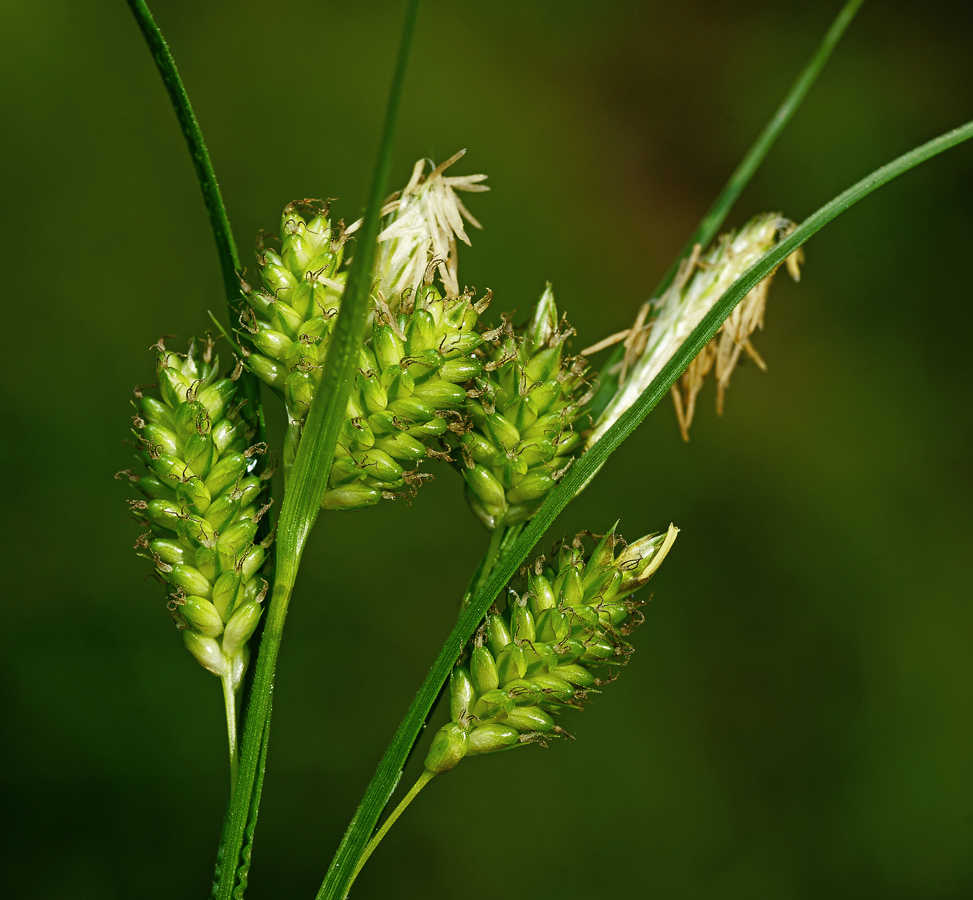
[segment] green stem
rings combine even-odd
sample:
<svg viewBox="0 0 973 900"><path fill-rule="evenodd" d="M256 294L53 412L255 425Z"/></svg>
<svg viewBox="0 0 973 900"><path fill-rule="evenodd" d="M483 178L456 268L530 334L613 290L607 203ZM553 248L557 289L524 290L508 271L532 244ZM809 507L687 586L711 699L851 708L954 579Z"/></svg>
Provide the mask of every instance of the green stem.
<svg viewBox="0 0 973 900"><path fill-rule="evenodd" d="M243 842L253 830L259 806L260 768L269 734L275 668L289 604L307 538L319 512L347 403L367 322L372 270L390 161L392 140L418 8L418 0L409 1L375 169L356 249L316 393L306 420L277 525L277 570L263 634L258 650L254 678L244 723L239 776L226 821L219 861L219 879L214 892L218 900L233 900L237 877L245 878L251 847Z"/></svg>
<svg viewBox="0 0 973 900"><path fill-rule="evenodd" d="M394 735L373 776L336 853L317 896L318 900L336 900L345 896L351 875L399 778L429 712L456 661L491 604L559 514L667 393L689 364L708 343L744 296L823 226L876 189L919 164L973 136L973 121L929 142L873 172L811 215L737 279L715 304L639 398L577 462L553 490L536 516L530 521L496 567L482 591L468 607L449 636Z"/></svg>
<svg viewBox="0 0 973 900"><path fill-rule="evenodd" d="M697 243L705 248L717 234L730 210L755 173L777 138L799 107L839 41L865 0L847 0L828 30L817 50L801 72L783 101L725 185L656 288L653 296L660 297L671 283L683 258L688 257Z"/></svg>
<svg viewBox="0 0 973 900"><path fill-rule="evenodd" d="M460 604L460 613L465 609L482 588L493 568L498 564L513 545L524 527L524 522L511 526L506 526L493 530L487 550L475 569Z"/></svg>
<svg viewBox="0 0 973 900"><path fill-rule="evenodd" d="M472 598L479 593L496 563L507 529L499 524L492 532L486 553L478 569L478 574L473 584L464 597L462 609L466 608Z"/></svg>
<svg viewBox="0 0 973 900"><path fill-rule="evenodd" d="M229 749L230 771L230 790L231 796L235 789L238 773L238 754L236 708L236 695L232 683L231 677L228 673L221 678L225 704Z"/></svg>
<svg viewBox="0 0 973 900"><path fill-rule="evenodd" d="M817 50L801 72L778 108L727 182L660 281L651 296L659 298L671 283L683 259L689 256L697 242L705 249L717 234L731 209L779 136L799 107L864 0L847 0L822 40ZM602 375L596 394L589 407L596 419L608 404L617 387L617 373L610 374L621 360L625 350L619 345L602 368Z"/></svg>
<svg viewBox="0 0 973 900"><path fill-rule="evenodd" d="M407 808L418 794L436 774L425 769L422 774L407 794L370 840L358 862L348 886L349 891L352 884L369 858L392 826Z"/></svg>
<svg viewBox="0 0 973 900"><path fill-rule="evenodd" d="M274 673L297 566L295 560L290 566L278 568L263 634L260 642L253 686L246 714L239 772L231 802L221 855L223 860L216 896L224 900L231 900L244 838L247 822L251 815L251 808L261 749L268 733Z"/></svg>

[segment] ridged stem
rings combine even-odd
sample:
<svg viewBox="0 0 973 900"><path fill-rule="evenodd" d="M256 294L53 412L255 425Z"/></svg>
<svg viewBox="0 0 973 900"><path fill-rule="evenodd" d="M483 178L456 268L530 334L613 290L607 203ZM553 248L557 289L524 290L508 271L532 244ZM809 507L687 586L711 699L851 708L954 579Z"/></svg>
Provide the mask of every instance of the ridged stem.
<svg viewBox="0 0 973 900"><path fill-rule="evenodd" d="M230 674L225 674L221 679L225 704L229 751L230 773L230 791L231 797L235 789L238 776L239 761L237 733L237 717L236 712L237 700Z"/></svg>
<svg viewBox="0 0 973 900"><path fill-rule="evenodd" d="M391 154L391 145L418 8L418 0L409 0L399 52L363 224L357 236L358 243L322 371L320 385L311 404L277 524L277 570L263 634L258 648L254 679L244 723L239 778L229 809L219 860L219 880L214 891L217 900L230 900L243 892L251 854L252 835L258 810L261 763L268 740L275 669L289 603L307 538L319 512L347 404L367 320L372 266Z"/></svg>
<svg viewBox="0 0 973 900"><path fill-rule="evenodd" d="M184 85L170 51L144 0L128 0L128 4L148 46L167 92L188 148L216 244L230 321L236 321L241 311L240 261L229 221L207 147ZM244 371L240 379L242 391L247 401L246 415L251 416L257 426L259 442L266 442L266 429L258 382L251 373ZM228 338L231 346L235 346L235 342Z"/></svg>
<svg viewBox="0 0 973 900"><path fill-rule="evenodd" d="M467 594L468 598L476 596L482 588L496 563L507 529L503 526L498 525L492 532L489 544L475 584Z"/></svg>
<svg viewBox="0 0 973 900"><path fill-rule="evenodd" d="M425 769L422 774L407 794L385 821L369 842L358 862L348 886L348 891L369 858L390 829L404 812L418 794L436 774Z"/></svg>
<svg viewBox="0 0 973 900"><path fill-rule="evenodd" d="M222 851L223 864L216 894L222 900L231 900L236 876L236 860L240 859L248 820L257 810L252 810L254 786L260 761L261 750L269 725L274 673L278 656L288 607L294 584L291 569L296 570L296 565L278 568L262 638L260 642L253 686L245 718L240 765L225 830Z"/></svg>
<svg viewBox="0 0 973 900"><path fill-rule="evenodd" d="M658 285L653 296L660 297L672 281L682 259L689 256L697 242L705 248L716 236L731 208L753 176L779 135L794 115L841 38L865 0L847 0L823 38L819 47L800 73L785 98L727 182Z"/></svg>

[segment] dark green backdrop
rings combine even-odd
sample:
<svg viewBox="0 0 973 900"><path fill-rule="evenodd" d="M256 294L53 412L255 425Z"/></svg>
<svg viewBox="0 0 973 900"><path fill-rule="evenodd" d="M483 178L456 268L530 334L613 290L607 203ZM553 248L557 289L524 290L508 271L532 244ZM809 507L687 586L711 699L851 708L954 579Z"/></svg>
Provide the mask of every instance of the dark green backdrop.
<svg viewBox="0 0 973 900"><path fill-rule="evenodd" d="M365 870L354 896L371 897L945 898L973 897L971 474L970 358L973 147L959 147L867 199L811 241L803 283L776 282L760 347L771 371L739 370L720 421L708 388L688 446L680 440L670 404L662 404L555 528L604 530L618 517L630 537L676 522L684 531L659 575L632 666L570 727L578 742L468 762L424 792ZM125 4L37 1L0 6L0 150L4 274L2 435L4 517L2 893L22 898L191 898L206 894L227 782L219 686L182 649L126 519L127 488L111 476L129 464L130 387L153 376L149 345L164 333L188 336L223 306L217 261L185 149L160 83ZM584 345L625 327L815 46L840 2L427 2L423 6L395 153L394 182L404 182L415 158L470 150L458 170L488 172L493 190L469 203L486 228L460 256L463 282L495 290L495 309L526 308L550 278ZM270 762L249 897L311 898L371 771L454 618L457 599L487 537L465 508L456 478L446 470L414 503L321 518L307 553L279 666ZM358 216L374 152L402 11L401 2L157 2L153 5L197 108L242 250L291 198L336 196L339 215ZM806 103L731 216L733 225L770 208L800 219L867 171L972 116L969 5L868 2Z"/></svg>

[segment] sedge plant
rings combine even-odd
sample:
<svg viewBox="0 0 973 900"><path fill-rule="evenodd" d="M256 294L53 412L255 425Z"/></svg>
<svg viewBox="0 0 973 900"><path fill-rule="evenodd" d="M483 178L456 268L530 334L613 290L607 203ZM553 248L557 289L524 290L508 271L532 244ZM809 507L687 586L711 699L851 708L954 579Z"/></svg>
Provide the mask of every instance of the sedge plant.
<svg viewBox="0 0 973 900"><path fill-rule="evenodd" d="M409 0L375 171L362 218L347 227L326 201L298 200L284 205L277 240L260 238L254 276L242 266L202 136L171 55L143 0L128 0L170 94L191 153L217 244L229 315L218 349L210 336L156 347L157 386L138 388L134 420L140 464L125 473L140 494L131 504L147 528L136 544L166 588L170 610L188 650L222 682L231 765L231 792L217 858L212 896L224 900L245 896L269 742L275 666L307 536L324 509L324 527L340 539L340 517L415 493L434 471L451 476L485 530L484 555L458 605L459 618L395 733L327 870L317 898L343 898L389 828L431 780L473 757L528 748L571 735L571 711L606 692L636 647L643 599L638 593L672 551L678 530L673 524L626 543L615 524L591 523L600 532L562 540L543 556L537 548L559 514L664 397L671 393L682 434L687 437L702 380L714 370L720 408L735 365L743 355L763 363L751 337L763 324L770 280L782 264L797 279L805 242L832 219L886 182L973 135L971 122L883 166L798 223L776 212L757 215L736 231L722 231L730 209L805 95L862 2L846 2L816 52L672 266L622 333L578 337L547 287L521 325L487 293L467 291L458 269L457 246L478 223L460 195L486 191L485 174L462 174L459 153L439 164L418 161L407 184L387 197L392 140L419 2ZM423 774L390 813L389 800L443 688L450 718L423 747ZM268 445L263 404L280 403L288 424L281 447ZM279 458L285 483L281 496L269 497L269 477Z"/></svg>

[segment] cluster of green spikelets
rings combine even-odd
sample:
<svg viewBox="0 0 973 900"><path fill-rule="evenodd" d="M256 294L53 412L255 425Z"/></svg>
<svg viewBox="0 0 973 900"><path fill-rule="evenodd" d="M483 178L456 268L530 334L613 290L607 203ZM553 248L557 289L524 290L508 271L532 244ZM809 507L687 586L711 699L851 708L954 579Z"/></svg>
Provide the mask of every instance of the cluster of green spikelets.
<svg viewBox="0 0 973 900"><path fill-rule="evenodd" d="M564 342L574 332L559 320L551 285L547 286L522 334L517 334L506 319L501 327L488 334L483 354L486 361L482 375L476 378L469 408L473 426L461 435L450 435L450 443L461 450L460 467L466 481L466 495L472 509L488 529L519 524L533 516L570 464L574 452L582 445L581 432L575 427L590 396L584 377L586 366L581 358L564 357Z"/></svg>
<svg viewBox="0 0 973 900"><path fill-rule="evenodd" d="M633 593L645 584L660 565L679 532L672 525L665 534L647 536L628 546L613 531L606 535L586 558L581 537L560 546L554 566L546 565L542 556L526 575L526 591L519 596L512 588L506 611L500 613L494 608L471 642L465 658L453 670L450 685L450 722L436 734L425 762L426 773L433 775L448 771L466 756L485 754L544 740L550 735L564 733L552 717L568 707L578 708L587 695L610 679L610 667L626 663L632 649L625 637L641 622L640 603L632 599Z"/></svg>
<svg viewBox="0 0 973 900"><path fill-rule="evenodd" d="M479 321L490 299L458 290L455 239L468 242L461 219L476 225L454 190L484 190L481 176L444 176L459 154L427 175L419 162L407 187L388 202L372 278L370 319L321 506L343 511L371 506L386 498L412 494L427 474L418 471L425 458L450 460L462 473L469 507L491 532L517 526L534 516L583 447L592 443L633 402L741 267L772 242L782 220L777 216L759 217L726 239L697 267L698 247L662 300L645 304L633 328L611 339L626 339L618 391L595 424L585 361L565 353L572 329L560 319L549 284L525 325L516 329L505 315L499 327L485 330ZM171 590L170 608L194 657L224 682L232 756L236 732L231 708L247 665L248 641L258 623L267 586L259 575L270 541L257 544L261 486L253 429L233 402L234 378L220 378L211 343L191 342L186 356L158 347L159 397L139 391L135 424L148 474L129 474L146 498L133 504L151 530L138 542ZM578 702L600 682L602 668L625 661L630 648L623 638L636 619L631 595L660 564L677 532L646 538L615 555L621 541L609 533L585 562L579 541L560 549L557 572L538 565L528 577L526 593L490 616L452 680L452 722L438 735L427 764L428 772L444 771L465 755L501 749L558 732L551 714ZM241 362L284 400L288 422L283 455L285 479L293 465L308 411L315 396L345 285L344 246L357 226L332 225L327 204L302 200L283 209L279 253L257 242L261 288L242 284L247 304L239 322ZM714 358L722 392L742 348L760 362L748 339L763 317L767 282L752 292L724 328L718 350L706 349L684 378L687 403L676 405L684 432L691 420L696 393Z"/></svg>
<svg viewBox="0 0 973 900"><path fill-rule="evenodd" d="M372 332L359 352L359 364L322 506L329 509L355 509L373 505L383 498L413 491L422 478L416 465L426 457L444 455L428 443L452 429L462 431L468 398L464 385L483 371L483 363L474 353L483 341L475 326L487 300L475 303L470 295L446 296L427 283L393 297L393 305L375 296ZM246 363L261 380L282 392L288 415L285 472L293 462L303 424L316 390L343 289L343 273L338 273L344 238L333 233L325 208L307 222L291 203L282 216L282 252L261 251L261 276L266 289L247 293L251 316L243 322L255 348Z"/></svg>
<svg viewBox="0 0 973 900"><path fill-rule="evenodd" d="M233 401L236 388L233 380L218 377L219 363L210 343L191 342L185 356L167 351L161 341L157 346L158 397L137 387L134 423L141 457L149 470L142 475L126 472L146 499L132 502L132 508L149 529L136 545L153 560L158 575L172 590L169 606L188 648L204 667L221 678L230 698L239 688L249 657L248 641L260 618L267 583L258 575L265 561L266 547L255 543L259 520L267 509L261 505L262 479L257 472L262 445L251 445L253 430Z"/></svg>

